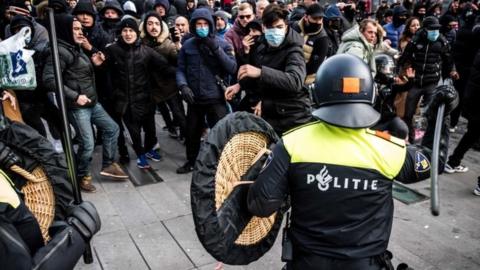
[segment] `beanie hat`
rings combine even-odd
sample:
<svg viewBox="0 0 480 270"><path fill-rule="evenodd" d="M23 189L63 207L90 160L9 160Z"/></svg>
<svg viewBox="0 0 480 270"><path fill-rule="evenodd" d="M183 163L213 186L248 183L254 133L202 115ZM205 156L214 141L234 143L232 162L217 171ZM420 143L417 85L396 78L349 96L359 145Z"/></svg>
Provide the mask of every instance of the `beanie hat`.
<svg viewBox="0 0 480 270"><path fill-rule="evenodd" d="M137 10L135 4L131 1L126 1L123 5L123 7L124 13L132 16L137 17Z"/></svg>
<svg viewBox="0 0 480 270"><path fill-rule="evenodd" d="M8 11L15 14L27 16L32 16L30 15L30 11L28 8L25 4L25 1L19 0L14 0L10 5L8 9Z"/></svg>
<svg viewBox="0 0 480 270"><path fill-rule="evenodd" d="M228 13L228 12L221 10L214 12L214 17L216 17L220 18L224 21L226 22L224 23L228 23L229 19L233 18L232 17L231 14Z"/></svg>
<svg viewBox="0 0 480 270"><path fill-rule="evenodd" d="M118 28L120 33L124 28L130 28L134 30L137 34L138 35L140 34L139 31L138 25L135 19L129 17L125 17L125 15L120 22Z"/></svg>
<svg viewBox="0 0 480 270"><path fill-rule="evenodd" d="M165 11L169 12L168 11L170 7L170 5L168 0L156 0L154 5L153 8L154 9L158 6L163 6L165 10Z"/></svg>
<svg viewBox="0 0 480 270"><path fill-rule="evenodd" d="M88 14L95 18L96 12L91 2L87 0L80 0L75 7L72 12L72 15L84 14Z"/></svg>
<svg viewBox="0 0 480 270"><path fill-rule="evenodd" d="M29 17L22 15L16 15L11 19L10 23L9 28L10 26L10 32L13 36L15 28L16 29L20 29L24 27L30 27L31 31L31 36L33 39L34 33L34 27L33 23Z"/></svg>

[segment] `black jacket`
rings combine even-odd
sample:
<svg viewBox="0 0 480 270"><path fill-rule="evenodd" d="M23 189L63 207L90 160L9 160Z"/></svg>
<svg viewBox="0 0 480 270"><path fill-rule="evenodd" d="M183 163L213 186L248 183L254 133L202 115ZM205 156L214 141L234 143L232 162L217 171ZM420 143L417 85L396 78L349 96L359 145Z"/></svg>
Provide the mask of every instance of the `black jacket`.
<svg viewBox="0 0 480 270"><path fill-rule="evenodd" d="M306 63L306 68L307 80L308 82L308 77L314 77L319 67L323 62L326 58L328 52L329 44L329 38L322 26L318 31L311 33L305 33L304 24L304 19L302 18L301 20L293 23L292 28L304 37L305 42L303 47L304 55ZM305 41L305 36L309 36L307 37Z"/></svg>
<svg viewBox="0 0 480 270"><path fill-rule="evenodd" d="M452 47L452 52L455 64L457 70L462 78L468 78L468 75L477 51L478 51L480 42L480 27L476 26L473 30L473 25L465 25L460 28L457 33L455 42Z"/></svg>
<svg viewBox="0 0 480 270"><path fill-rule="evenodd" d="M281 45L276 48L270 47L264 39L260 40L260 44L253 53L251 64L261 69L261 76L257 79L245 79L240 81L241 89L247 89L254 92L259 97L262 102L262 117L273 126L276 132L280 134L294 127L305 123L311 120L309 95L307 91L304 87L304 83L306 75L305 59L303 53L303 39L298 33L289 27L285 39Z"/></svg>
<svg viewBox="0 0 480 270"><path fill-rule="evenodd" d="M95 86L95 77L93 65L88 57L79 46L75 46L62 40L58 40L58 46L60 63L64 88L65 97L69 108L78 108L81 106L76 103L79 95L85 95L92 101L82 107L93 107L97 101L97 94ZM47 91L55 91L56 88L55 83L54 68L52 58L50 54L46 59L46 63L43 72L43 80L44 86Z"/></svg>
<svg viewBox="0 0 480 270"><path fill-rule="evenodd" d="M453 59L450 46L447 40L442 35L434 42L430 42L427 38L427 31L424 29L420 29L416 34L410 43L408 43L403 54L399 60L399 65L403 66L407 63L411 64L415 71L415 84L420 87L431 84L437 84L441 77L446 78L454 68Z"/></svg>
<svg viewBox="0 0 480 270"><path fill-rule="evenodd" d="M139 38L132 46L125 43L121 39L106 48L105 52L108 69L113 87L111 95L116 113L123 115L130 105L131 113L142 114L149 112L153 109L153 102L151 90L151 70L158 70L163 71L166 76L174 76L175 72L174 68L170 66L165 58L151 48L142 44Z"/></svg>

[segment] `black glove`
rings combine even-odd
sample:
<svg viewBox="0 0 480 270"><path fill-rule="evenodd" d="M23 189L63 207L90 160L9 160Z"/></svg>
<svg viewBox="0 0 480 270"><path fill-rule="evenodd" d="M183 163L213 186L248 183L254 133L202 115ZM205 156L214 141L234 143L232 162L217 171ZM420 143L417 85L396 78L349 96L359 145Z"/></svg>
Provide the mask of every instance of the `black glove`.
<svg viewBox="0 0 480 270"><path fill-rule="evenodd" d="M101 227L101 223L100 218L96 209L94 205L91 202L85 201L80 204L71 206L68 210L69 214L67 221L69 224L76 228L79 233L83 236L85 240L92 238L94 234L95 234L99 231Z"/></svg>
<svg viewBox="0 0 480 270"><path fill-rule="evenodd" d="M206 46L213 52L217 50L218 50L219 46L218 42L215 37L205 37L203 41Z"/></svg>
<svg viewBox="0 0 480 270"><path fill-rule="evenodd" d="M427 111L427 116L430 120L431 117L435 118L438 109L441 104L445 104L445 116L449 115L451 111L455 109L458 106L459 102L458 94L454 87L450 85L441 85L436 88L429 105Z"/></svg>
<svg viewBox="0 0 480 270"><path fill-rule="evenodd" d="M7 169L16 164L21 164L21 158L17 155L6 145L2 142L0 140L0 167L3 168Z"/></svg>
<svg viewBox="0 0 480 270"><path fill-rule="evenodd" d="M182 97L188 104L192 104L194 103L194 99L195 97L191 89L186 85L185 85L180 89Z"/></svg>

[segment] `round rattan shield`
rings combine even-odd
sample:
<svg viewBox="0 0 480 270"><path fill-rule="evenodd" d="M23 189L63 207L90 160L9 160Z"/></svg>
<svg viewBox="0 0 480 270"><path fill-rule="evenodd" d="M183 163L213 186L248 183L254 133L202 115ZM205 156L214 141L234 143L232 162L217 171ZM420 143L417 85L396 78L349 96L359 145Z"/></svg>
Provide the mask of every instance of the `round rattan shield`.
<svg viewBox="0 0 480 270"><path fill-rule="evenodd" d="M208 252L218 260L227 264L244 265L256 260L269 250L273 244L278 233L283 216L283 209L267 218L252 217L247 208L246 199L248 191L248 185L244 184L241 178L254 162L267 152L270 145L278 141L278 137L271 126L262 119L248 113L241 112L232 114L219 121L209 134L208 138L203 144L196 163L192 179L191 196L192 209L197 234L201 242Z"/></svg>

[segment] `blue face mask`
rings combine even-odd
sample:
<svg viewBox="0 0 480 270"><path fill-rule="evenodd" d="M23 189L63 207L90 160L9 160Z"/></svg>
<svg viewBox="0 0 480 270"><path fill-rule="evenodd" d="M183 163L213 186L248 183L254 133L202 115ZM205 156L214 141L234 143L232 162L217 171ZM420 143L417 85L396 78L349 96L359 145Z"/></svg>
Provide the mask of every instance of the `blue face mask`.
<svg viewBox="0 0 480 270"><path fill-rule="evenodd" d="M439 36L440 35L439 30L428 30L427 33L427 39L433 42L437 40Z"/></svg>
<svg viewBox="0 0 480 270"><path fill-rule="evenodd" d="M202 38L204 38L208 36L209 32L209 27L197 27L196 30L197 35Z"/></svg>
<svg viewBox="0 0 480 270"><path fill-rule="evenodd" d="M265 31L265 38L268 44L273 47L277 47L281 45L285 38L285 36L286 34L284 29L274 28L267 28Z"/></svg>

